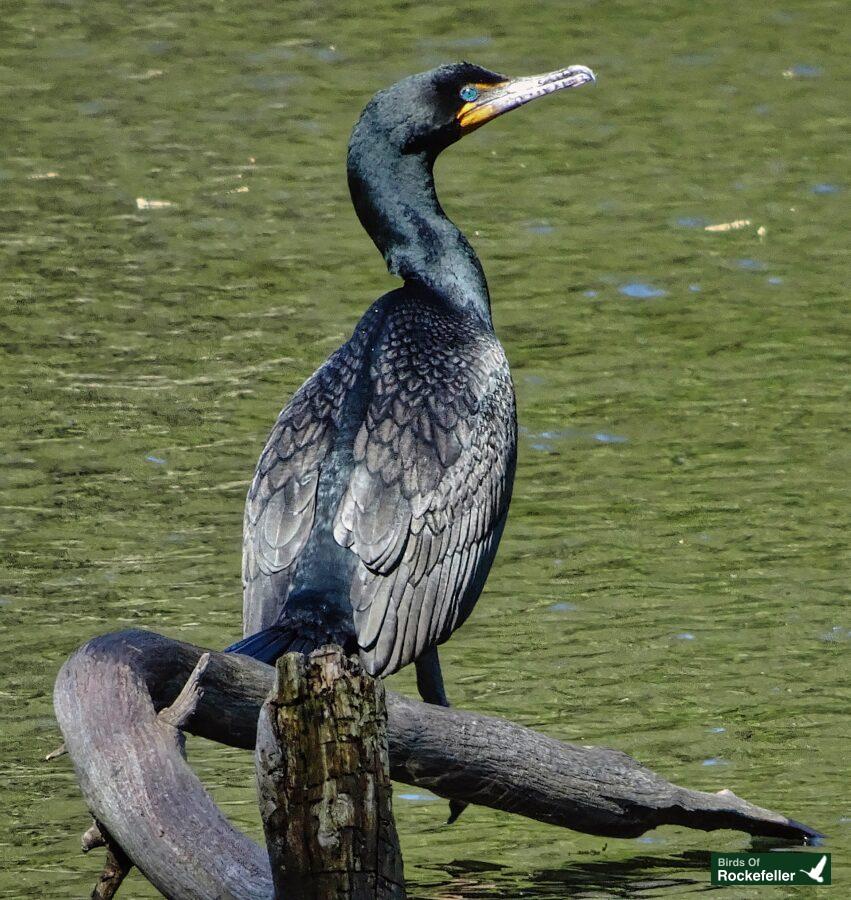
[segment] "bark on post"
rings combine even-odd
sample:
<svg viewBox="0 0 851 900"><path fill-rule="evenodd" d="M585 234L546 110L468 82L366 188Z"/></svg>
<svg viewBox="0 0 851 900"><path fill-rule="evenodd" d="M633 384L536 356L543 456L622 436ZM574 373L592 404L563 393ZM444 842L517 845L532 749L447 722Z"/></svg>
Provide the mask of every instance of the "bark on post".
<svg viewBox="0 0 851 900"><path fill-rule="evenodd" d="M401 854L392 813L385 698L381 682L366 675L357 660L346 658L338 646L319 649L306 657L293 652L278 660L275 684L262 709L258 725L256 761L261 809L276 897L291 900L398 900L405 897Z"/></svg>

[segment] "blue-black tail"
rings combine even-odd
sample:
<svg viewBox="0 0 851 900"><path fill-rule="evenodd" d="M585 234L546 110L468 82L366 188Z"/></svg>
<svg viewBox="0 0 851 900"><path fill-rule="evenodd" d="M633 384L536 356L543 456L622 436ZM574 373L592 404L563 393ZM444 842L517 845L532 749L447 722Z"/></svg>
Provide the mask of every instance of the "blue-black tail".
<svg viewBox="0 0 851 900"><path fill-rule="evenodd" d="M300 652L306 654L317 648L320 644L315 645L301 636L289 625L284 624L270 627L247 637L225 648L224 652L242 654L272 665L278 657L288 652Z"/></svg>
<svg viewBox="0 0 851 900"><path fill-rule="evenodd" d="M331 644L340 645L347 654L356 653L358 648L350 608L341 610L341 604L329 602L324 596L311 592L302 592L296 597L287 598L280 622L248 636L226 648L223 652L243 654L269 664L274 664L278 657L290 652L307 654L320 647Z"/></svg>

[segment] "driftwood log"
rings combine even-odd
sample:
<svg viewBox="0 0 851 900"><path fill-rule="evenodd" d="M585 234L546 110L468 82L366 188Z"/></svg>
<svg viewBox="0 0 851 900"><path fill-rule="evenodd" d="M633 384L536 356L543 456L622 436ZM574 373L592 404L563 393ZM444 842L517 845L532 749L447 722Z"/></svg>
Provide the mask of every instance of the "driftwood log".
<svg viewBox="0 0 851 900"><path fill-rule="evenodd" d="M256 754L259 798L276 896L290 900L405 900L402 858L392 812L392 795L387 748L387 721L383 682L368 676L355 658L346 658L339 647L324 647L306 657L294 652L279 659L275 684L259 715Z"/></svg>
<svg viewBox="0 0 851 900"><path fill-rule="evenodd" d="M54 693L55 711L88 808L126 855L162 893L177 900L223 898L273 898L274 891L268 854L229 824L184 759L180 729L232 746L254 750L260 709L273 687L276 669L245 657L211 652L149 632L127 631L95 638L73 654L58 674ZM429 789L442 797L483 805L596 835L632 838L661 824L675 824L706 830L725 828L805 842L820 835L805 825L749 803L726 790L712 795L675 786L619 751L566 744L501 719L429 705L387 691L390 774L395 780ZM158 716L159 712L173 707L192 678L196 683L177 718Z"/></svg>

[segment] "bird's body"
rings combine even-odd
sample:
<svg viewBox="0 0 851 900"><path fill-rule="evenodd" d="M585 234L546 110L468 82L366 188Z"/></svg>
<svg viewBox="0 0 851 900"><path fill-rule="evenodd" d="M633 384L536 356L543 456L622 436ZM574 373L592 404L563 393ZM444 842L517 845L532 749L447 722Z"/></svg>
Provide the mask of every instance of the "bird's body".
<svg viewBox="0 0 851 900"><path fill-rule="evenodd" d="M513 481L516 446L514 395L505 354L492 331L472 316L454 310L426 291L408 287L390 293L371 306L351 338L308 380L282 412L259 463L246 506L244 567L246 632L253 633L278 624L282 598L323 598L329 612L351 609L353 630L364 662L373 674L393 672L444 640L466 618L479 595L502 533Z"/></svg>
<svg viewBox="0 0 851 900"><path fill-rule="evenodd" d="M287 650L306 650L331 641L358 653L370 673L382 676L416 660L421 694L435 702L446 702L435 649L466 619L479 596L496 553L508 511L516 460L516 419L514 393L507 361L492 325L488 289L480 263L469 243L442 211L435 192L432 170L435 156L467 130L542 93L594 79L589 70L578 67L538 79L510 80L470 64L457 64L407 79L372 98L354 129L348 152L349 184L358 217L403 285L373 303L349 339L308 379L282 411L262 453L247 498L244 535L244 640L229 649L270 661Z"/></svg>

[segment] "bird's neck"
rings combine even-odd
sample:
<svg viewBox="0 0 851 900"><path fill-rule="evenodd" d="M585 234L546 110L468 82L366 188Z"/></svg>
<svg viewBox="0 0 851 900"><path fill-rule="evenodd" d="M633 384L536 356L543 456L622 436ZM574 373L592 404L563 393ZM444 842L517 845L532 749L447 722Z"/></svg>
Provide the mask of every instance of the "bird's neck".
<svg viewBox="0 0 851 900"><path fill-rule="evenodd" d="M436 194L433 175L433 161L425 154L402 154L391 151L379 141L353 141L349 149L348 170L350 191L360 221L384 257L390 272L403 278L407 282L424 286L449 306L477 316L489 325L491 321L489 292L482 267L471 245L442 209Z"/></svg>

